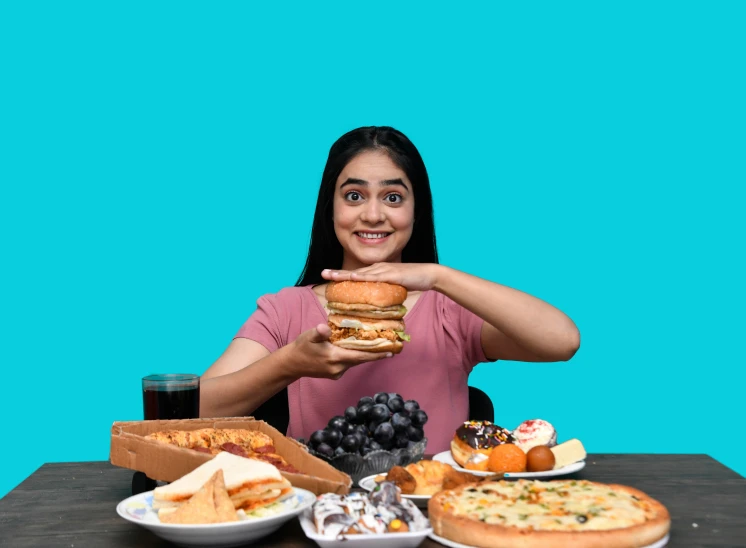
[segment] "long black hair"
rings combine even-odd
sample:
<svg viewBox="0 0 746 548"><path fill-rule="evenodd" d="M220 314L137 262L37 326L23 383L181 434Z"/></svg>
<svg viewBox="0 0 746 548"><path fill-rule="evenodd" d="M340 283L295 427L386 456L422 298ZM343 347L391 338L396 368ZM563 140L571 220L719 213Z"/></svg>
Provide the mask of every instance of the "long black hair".
<svg viewBox="0 0 746 548"><path fill-rule="evenodd" d="M324 269L338 269L342 267L343 249L335 234L333 220L333 203L337 179L346 165L357 155L367 150L379 150L387 153L390 158L407 176L413 187L415 211L412 235L402 253L402 262L438 263L431 190L425 165L416 147L406 136L394 128L385 126L360 127L343 135L332 145L322 177L313 223L307 261L295 286L301 286L325 283L320 273Z"/></svg>

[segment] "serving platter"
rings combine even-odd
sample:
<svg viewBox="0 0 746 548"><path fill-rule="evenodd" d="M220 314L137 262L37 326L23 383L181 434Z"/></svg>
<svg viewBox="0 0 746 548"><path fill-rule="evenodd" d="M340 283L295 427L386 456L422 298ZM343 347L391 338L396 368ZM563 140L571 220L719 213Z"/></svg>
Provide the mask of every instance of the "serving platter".
<svg viewBox="0 0 746 548"><path fill-rule="evenodd" d="M579 471L585 467L585 460L583 460L557 469L540 472L505 473L504 478L519 478L534 479L559 476L570 474ZM453 458L451 451L447 450L433 456L433 460L448 464L452 466L456 469L463 472L467 472L477 476L485 477L494 475L494 472L486 471L479 471L466 469L459 466Z"/></svg>
<svg viewBox="0 0 746 548"><path fill-rule="evenodd" d="M269 535L279 529L282 525L313 505L317 497L312 492L295 487L292 494L277 503L280 507L278 512L266 517L242 517L241 521L212 524L179 524L161 523L156 512L152 507L153 491L148 491L128 498L120 502L116 509L119 516L150 531L159 537L178 545L187 547L198 546L230 547L244 545Z"/></svg>

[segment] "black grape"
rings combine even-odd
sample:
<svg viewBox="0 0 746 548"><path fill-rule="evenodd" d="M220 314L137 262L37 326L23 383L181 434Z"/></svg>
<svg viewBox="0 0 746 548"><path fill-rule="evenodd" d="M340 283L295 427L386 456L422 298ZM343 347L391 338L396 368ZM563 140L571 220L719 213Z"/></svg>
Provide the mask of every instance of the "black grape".
<svg viewBox="0 0 746 548"><path fill-rule="evenodd" d="M392 413L396 413L402 411L404 407L404 403L401 397L397 396L396 397L390 398L387 403L388 407Z"/></svg>
<svg viewBox="0 0 746 548"><path fill-rule="evenodd" d="M382 445L390 443L394 438L395 433L393 428L391 424L387 422L382 422L384 423L379 424L375 431L373 436L375 441L376 441Z"/></svg>
<svg viewBox="0 0 746 548"><path fill-rule="evenodd" d="M406 433L409 440L416 442L421 441L424 437L424 433L423 429L413 426L409 426Z"/></svg>
<svg viewBox="0 0 746 548"><path fill-rule="evenodd" d="M405 402L404 403L404 410L410 415L419 409L419 404L414 400L409 400Z"/></svg>
<svg viewBox="0 0 746 548"><path fill-rule="evenodd" d="M380 404L386 404L388 401L389 397L387 393L382 392L380 393L375 394L374 399L375 403Z"/></svg>
<svg viewBox="0 0 746 548"><path fill-rule="evenodd" d="M390 416L390 412L387 406L383 404L376 404L369 413L369 418L371 421L382 422L387 420Z"/></svg>
<svg viewBox="0 0 746 548"><path fill-rule="evenodd" d="M361 405L357 409L357 415L361 422L366 421L364 420L369 420L369 414L371 410L375 405L372 401Z"/></svg>
<svg viewBox="0 0 746 548"><path fill-rule="evenodd" d="M321 443L316 449L317 453L328 457L332 457L334 454L334 449L327 444L325 443Z"/></svg>
<svg viewBox="0 0 746 548"><path fill-rule="evenodd" d="M358 423L358 409L353 406L349 406L345 411L344 417L349 423L354 424Z"/></svg>
<svg viewBox="0 0 746 548"><path fill-rule="evenodd" d="M329 420L327 428L330 430L337 430L341 431L343 427L347 422L343 416L336 416Z"/></svg>
<svg viewBox="0 0 746 548"><path fill-rule="evenodd" d="M336 448L340 443L344 435L338 430L327 430L328 434L327 444L333 448Z"/></svg>
<svg viewBox="0 0 746 548"><path fill-rule="evenodd" d="M327 431L323 430L317 430L311 435L310 439L310 443L313 447L317 447L323 443L328 443L328 439L329 440Z"/></svg>
<svg viewBox="0 0 746 548"><path fill-rule="evenodd" d="M360 448L360 443L356 435L346 435L342 440L340 446L343 450L347 452L352 453L356 452Z"/></svg>
<svg viewBox="0 0 746 548"><path fill-rule="evenodd" d="M418 426L422 427L427 423L428 417L424 410L417 410L415 413L411 414L411 418L413 426Z"/></svg>
<svg viewBox="0 0 746 548"><path fill-rule="evenodd" d="M391 418L391 423L395 431L400 432L406 432L407 428L412 424L412 420L408 417L400 413L395 413Z"/></svg>
<svg viewBox="0 0 746 548"><path fill-rule="evenodd" d="M364 435L357 431L354 432L349 435L353 436L357 439L358 443L358 447L361 447L367 443L368 443L369 439L366 435Z"/></svg>

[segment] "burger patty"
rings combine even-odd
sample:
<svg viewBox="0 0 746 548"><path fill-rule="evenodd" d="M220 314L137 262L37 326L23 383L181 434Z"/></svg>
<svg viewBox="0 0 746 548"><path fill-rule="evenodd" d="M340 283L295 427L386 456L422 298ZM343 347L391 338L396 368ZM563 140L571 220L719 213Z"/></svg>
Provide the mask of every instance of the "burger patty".
<svg viewBox="0 0 746 548"><path fill-rule="evenodd" d="M332 331L330 341L332 343L352 337L361 340L374 340L379 338L383 338L394 342L400 339L398 336L392 329L376 331L368 330L363 330L352 328L342 328L329 324Z"/></svg>

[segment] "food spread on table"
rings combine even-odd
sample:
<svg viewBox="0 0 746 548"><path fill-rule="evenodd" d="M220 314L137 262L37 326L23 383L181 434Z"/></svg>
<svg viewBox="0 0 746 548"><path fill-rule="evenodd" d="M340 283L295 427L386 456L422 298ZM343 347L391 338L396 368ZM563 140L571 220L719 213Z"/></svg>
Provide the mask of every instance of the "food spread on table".
<svg viewBox="0 0 746 548"><path fill-rule="evenodd" d="M325 494L319 496L312 508L313 521L317 531L321 535L332 538L338 538L344 535L390 534L421 531L429 527L429 523L420 510L410 501L401 497L401 491L392 482L382 482L370 493L351 493L347 495Z"/></svg>
<svg viewBox="0 0 746 548"><path fill-rule="evenodd" d="M505 473L544 472L559 469L584 459L586 454L581 442L576 438L557 445L557 432L549 422L541 419L533 419L524 422L512 431L488 421L465 421L456 431L450 445L451 455L457 464L465 469L484 472Z"/></svg>
<svg viewBox="0 0 746 548"><path fill-rule="evenodd" d="M439 538L475 547L594 546L645 546L664 538L670 528L670 516L664 506L644 493L630 487L570 479L545 481L504 479L511 473L552 472L586 459L585 447L577 438L558 443L557 429L545 419L530 419L511 430L488 421L466 421L455 430L449 450L454 465L436 460L417 460L375 472L374 482L365 481L366 493L335 494L327 491L306 502L304 529L312 522L318 534L333 543L346 542L350 535L390 535L431 530ZM287 503L295 489L279 471L295 471L276 450L273 439L263 432L239 428L202 428L195 430L165 430L148 434L145 439L214 455L212 459L177 480L152 491L152 508L161 523L177 525L234 523L289 513ZM400 394L380 392L362 399L330 419L325 428L313 432L307 444L311 453L328 458L343 454L362 459L374 452L403 455L424 439L423 427L429 418L416 400L405 400ZM415 504L427 505L430 521Z"/></svg>
<svg viewBox="0 0 746 548"><path fill-rule="evenodd" d="M276 452L272 438L261 432L253 430L204 428L199 430L185 431L175 430L154 432L144 437L155 441L214 455L223 452L228 452L238 456L265 461L286 472L297 473L299 472Z"/></svg>
<svg viewBox="0 0 746 548"><path fill-rule="evenodd" d="M513 547L528 548L550 546L602 546L607 548L649 545L665 537L670 528L670 515L664 506L641 491L623 485L611 485L579 480L534 481L521 479L514 481L483 482L443 491L433 496L428 505L429 517L435 533L449 540L471 546L508 548Z"/></svg>

